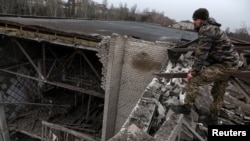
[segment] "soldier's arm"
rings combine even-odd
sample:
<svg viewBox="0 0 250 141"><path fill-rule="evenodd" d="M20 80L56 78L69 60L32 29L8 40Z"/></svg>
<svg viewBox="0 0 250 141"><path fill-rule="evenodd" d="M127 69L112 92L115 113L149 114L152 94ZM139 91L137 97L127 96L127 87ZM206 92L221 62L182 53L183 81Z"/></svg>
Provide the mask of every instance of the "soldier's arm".
<svg viewBox="0 0 250 141"><path fill-rule="evenodd" d="M202 27L200 31L198 36L199 38L198 46L195 50L195 58L194 63L192 67L192 75L194 76L198 74L199 73L206 62L207 57L211 48L212 43L212 39L217 37L219 33L219 29L217 27L213 26L204 26L206 27Z"/></svg>

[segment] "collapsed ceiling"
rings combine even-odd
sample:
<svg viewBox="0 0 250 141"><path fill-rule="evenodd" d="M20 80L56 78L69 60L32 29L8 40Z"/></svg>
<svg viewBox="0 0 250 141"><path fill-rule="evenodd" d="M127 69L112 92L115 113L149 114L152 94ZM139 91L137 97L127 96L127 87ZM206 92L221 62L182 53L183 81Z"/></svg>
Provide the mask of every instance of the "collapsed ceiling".
<svg viewBox="0 0 250 141"><path fill-rule="evenodd" d="M102 127L104 98L105 96L102 84L105 81L102 62L98 56L99 43L105 39L105 36L109 36L114 33L119 33L139 39L153 41L177 41L181 40L190 41L196 38L196 33L185 31L178 31L163 27L157 27L160 29L150 28L151 25L126 22L102 21L87 21L79 22L79 20L26 18L11 17L3 17L0 21L0 29L2 37L0 40L1 50L0 70L2 75L1 80L7 82L2 88L11 87L2 98L6 101L1 104L5 105L9 128L12 134L19 132L30 136L37 139L45 138L43 134L60 135L55 130L59 128L66 132L71 133L76 137L88 140L100 140ZM136 114L132 112L133 118L128 118L127 121L131 121L137 126L144 131L157 138L162 138L160 133L169 129L163 127L170 123L164 123L164 118L175 114L168 108L172 104L177 104L184 93L184 82L179 78L172 75L171 78L165 76L154 79L146 90L144 95L151 100L155 100L146 91L156 84L160 91L157 99L160 103L156 105L151 102L151 112L136 110ZM248 99L248 87L249 82L245 79L236 79L231 83L226 95L226 100L221 117L222 124L249 124L249 113L247 113L249 105L245 103ZM193 48L187 48L182 46L182 48L177 48L168 49L174 59L166 64L164 72L184 73L192 61L184 57L190 57ZM205 126L198 126L203 117L207 115L207 106L211 100L208 93L209 86L202 89L199 99L196 104L197 111L194 111L190 122L190 118L183 117L192 127L189 129L200 128L202 133L207 132ZM250 44L234 40L243 61L242 70L247 71L249 70L248 48ZM62 127L81 132L82 134L73 133ZM129 129L129 124L126 122L122 131ZM194 137L188 132L184 132L182 136ZM182 119L182 115L177 115L176 120ZM131 29L126 28L126 24L131 25ZM240 76L249 76L249 74L240 74ZM201 134L202 138L206 138L206 134ZM143 122L147 123L142 126L138 126ZM55 131L52 133L44 133L48 131ZM142 117L150 119L144 121ZM158 112L154 111L157 106ZM44 121L48 121L55 124L48 123ZM43 128L42 132L38 129ZM137 105L135 109L141 106ZM242 107L238 110L236 107ZM17 93L21 96L16 96Z"/></svg>

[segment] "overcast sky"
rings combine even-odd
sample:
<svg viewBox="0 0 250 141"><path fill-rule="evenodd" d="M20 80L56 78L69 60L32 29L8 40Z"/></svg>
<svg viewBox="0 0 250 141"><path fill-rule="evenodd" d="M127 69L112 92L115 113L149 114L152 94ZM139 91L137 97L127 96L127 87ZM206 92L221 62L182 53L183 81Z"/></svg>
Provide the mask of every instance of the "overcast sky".
<svg viewBox="0 0 250 141"><path fill-rule="evenodd" d="M250 28L250 15L249 17L250 9L250 0L107 0L109 8L112 3L115 7L119 7L120 4L127 4L127 7L130 8L135 5L137 5L137 10L142 11L147 8L151 11L152 10L154 10L158 12L163 12L166 17L167 15L170 19L174 19L178 22L184 20L188 20L192 21L192 15L195 10L202 7L202 8L206 8L209 10L210 16L211 17L215 18L216 20L222 24L222 29L229 27L231 32L232 31L236 30L235 29L243 27L242 25L245 25L249 30ZM99 3L103 3L103 0L92 0Z"/></svg>

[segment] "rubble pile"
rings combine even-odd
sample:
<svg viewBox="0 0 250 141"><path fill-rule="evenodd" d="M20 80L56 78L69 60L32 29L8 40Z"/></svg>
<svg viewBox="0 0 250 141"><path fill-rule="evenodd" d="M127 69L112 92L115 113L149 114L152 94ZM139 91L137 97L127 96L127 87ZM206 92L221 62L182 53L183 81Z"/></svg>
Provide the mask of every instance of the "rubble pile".
<svg viewBox="0 0 250 141"><path fill-rule="evenodd" d="M194 105L189 115L185 115L175 112L172 108L172 106L183 105L186 94L186 81L182 78L167 78L158 76L153 78L146 88L133 110L118 133L108 141L129 140L137 140L139 139L155 141L161 141L165 140L172 141L178 140L187 141L199 140L204 141L207 139L208 132L209 118L208 119L210 113L209 108L213 100L210 91L212 84L206 86L200 87L199 93L197 97ZM250 105L247 101L246 97L238 90L239 88L234 86L233 82L229 81L229 85L226 90L223 106L220 113L218 124L221 125L250 125ZM176 60L176 57L174 61L168 60L162 69L162 73L187 73L193 63L194 58L191 51L186 53L182 53ZM248 92L250 88L247 83L244 83L244 81L240 81Z"/></svg>
<svg viewBox="0 0 250 141"><path fill-rule="evenodd" d="M249 115L250 108L250 104L246 103L244 96L237 89L231 81L230 81L225 94L223 107L220 112L218 124L225 125L235 125L239 124L244 125L250 125L250 113ZM213 84L211 84L200 88L199 93L194 106L190 115L185 115L184 119L189 125L191 127L204 138L208 137L207 136L207 128L209 124L207 121L207 117L208 117L210 113L209 108L212 101L212 96L210 90ZM160 83L163 85L161 88L162 93L159 100L162 105L163 105L164 109L169 110L172 105L180 105L184 103L184 99L186 95L185 90L186 83L185 79L181 78L158 78ZM187 73L193 62L193 57L191 51L181 55L175 63L174 63L169 60L166 65L166 67L162 70L166 73L178 73L185 72ZM193 136L184 127L183 129L182 140L193 140Z"/></svg>

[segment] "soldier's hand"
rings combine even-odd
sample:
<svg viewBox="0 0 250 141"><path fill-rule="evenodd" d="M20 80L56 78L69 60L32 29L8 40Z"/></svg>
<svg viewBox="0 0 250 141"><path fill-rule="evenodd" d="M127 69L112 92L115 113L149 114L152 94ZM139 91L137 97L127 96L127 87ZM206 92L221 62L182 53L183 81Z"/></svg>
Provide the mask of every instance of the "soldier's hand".
<svg viewBox="0 0 250 141"><path fill-rule="evenodd" d="M188 82L190 78L191 79L193 77L191 71L187 74L187 78Z"/></svg>
<svg viewBox="0 0 250 141"><path fill-rule="evenodd" d="M191 72L192 70L192 68L190 68L188 72L187 77L183 80L186 82L187 82L193 77Z"/></svg>

